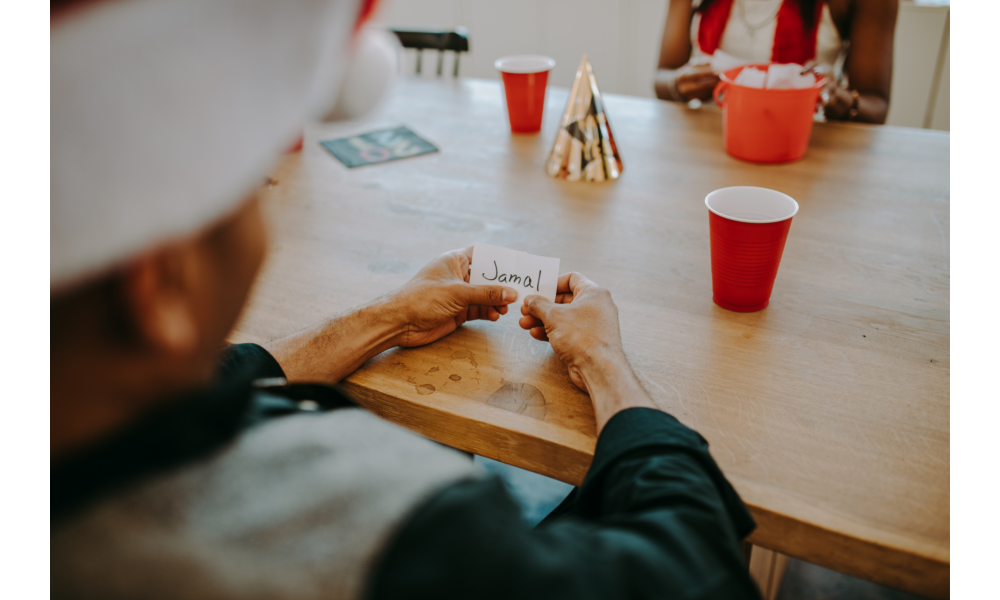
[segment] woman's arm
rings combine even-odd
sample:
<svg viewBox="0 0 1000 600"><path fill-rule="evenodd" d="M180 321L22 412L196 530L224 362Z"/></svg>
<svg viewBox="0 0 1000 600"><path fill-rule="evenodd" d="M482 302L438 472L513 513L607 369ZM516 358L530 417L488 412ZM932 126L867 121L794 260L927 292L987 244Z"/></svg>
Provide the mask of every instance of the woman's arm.
<svg viewBox="0 0 1000 600"><path fill-rule="evenodd" d="M690 28L692 8L690 0L669 0L668 13L663 34L658 65L658 69L676 69L687 63L691 53Z"/></svg>
<svg viewBox="0 0 1000 600"><path fill-rule="evenodd" d="M853 4L850 22L850 35L851 47L845 70L848 76L849 86L858 93L858 102L855 108L853 96L849 90L839 87L834 89L825 110L828 120L845 120L881 124L885 122L889 105L892 75L894 33L898 7L898 0L856 0ZM852 116L852 108L858 112Z"/></svg>
<svg viewBox="0 0 1000 600"><path fill-rule="evenodd" d="M670 0L661 46L657 75L654 84L654 89L657 97L664 100L687 101L693 98L705 100L711 97L711 93L718 81L718 76L707 67L687 67L692 51L690 32L692 9L690 0Z"/></svg>

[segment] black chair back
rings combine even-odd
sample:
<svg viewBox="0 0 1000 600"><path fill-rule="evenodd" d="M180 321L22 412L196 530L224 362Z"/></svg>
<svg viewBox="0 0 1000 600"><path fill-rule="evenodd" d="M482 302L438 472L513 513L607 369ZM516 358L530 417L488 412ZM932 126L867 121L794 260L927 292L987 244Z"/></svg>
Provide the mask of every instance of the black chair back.
<svg viewBox="0 0 1000 600"><path fill-rule="evenodd" d="M457 77L459 72L459 59L461 52L469 52L469 42L467 28L459 27L453 30L392 30L398 37L403 47L417 50L416 73L420 74L422 70L422 55L424 50L438 50L437 75L442 76L444 52L449 51L455 52L453 76Z"/></svg>

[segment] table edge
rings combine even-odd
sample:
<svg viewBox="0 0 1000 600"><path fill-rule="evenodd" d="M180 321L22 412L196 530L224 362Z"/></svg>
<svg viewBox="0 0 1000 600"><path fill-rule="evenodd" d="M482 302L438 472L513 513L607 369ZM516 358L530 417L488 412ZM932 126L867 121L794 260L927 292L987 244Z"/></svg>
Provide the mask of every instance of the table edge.
<svg viewBox="0 0 1000 600"><path fill-rule="evenodd" d="M583 482L593 457L593 450L571 447L540 435L532 435L498 424L475 421L460 413L427 406L406 397L363 386L348 379L340 385L363 406L383 419L400 425L434 441L543 475L576 486ZM748 539L756 545L864 579L933 598L947 598L950 584L950 563L920 552L870 540L828 529L821 525L746 502L759 526ZM468 441L468 429L474 427L477 435L491 438L488 450ZM547 456L547 463L524 460L525 455ZM519 449L515 453L504 450L515 446ZM559 465L558 471L549 465Z"/></svg>

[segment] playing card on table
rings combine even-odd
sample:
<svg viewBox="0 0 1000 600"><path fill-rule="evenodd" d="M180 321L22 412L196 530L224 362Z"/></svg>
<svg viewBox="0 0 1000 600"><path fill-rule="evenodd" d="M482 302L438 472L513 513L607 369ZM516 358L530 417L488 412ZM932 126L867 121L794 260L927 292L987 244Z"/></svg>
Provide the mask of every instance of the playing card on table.
<svg viewBox="0 0 1000 600"><path fill-rule="evenodd" d="M436 147L404 126L397 128L377 131L334 140L320 141L321 145L348 168L385 162L439 151Z"/></svg>

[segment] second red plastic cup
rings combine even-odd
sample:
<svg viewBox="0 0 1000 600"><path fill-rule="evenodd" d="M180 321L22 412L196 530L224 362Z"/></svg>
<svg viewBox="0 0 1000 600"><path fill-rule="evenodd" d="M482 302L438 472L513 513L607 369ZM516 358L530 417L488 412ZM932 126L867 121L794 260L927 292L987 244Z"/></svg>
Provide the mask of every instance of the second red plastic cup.
<svg viewBox="0 0 1000 600"><path fill-rule="evenodd" d="M513 133L535 133L540 131L544 109L544 104L548 73L555 65L555 60L549 57L538 55L514 55L501 58L495 61L495 66L501 73L511 129Z"/></svg>
<svg viewBox="0 0 1000 600"><path fill-rule="evenodd" d="M765 188L741 186L724 188L714 191L706 197L705 203L709 210L713 291L713 301L721 307L738 312L752 312L767 308L793 216L798 212L798 203L786 194Z"/></svg>

